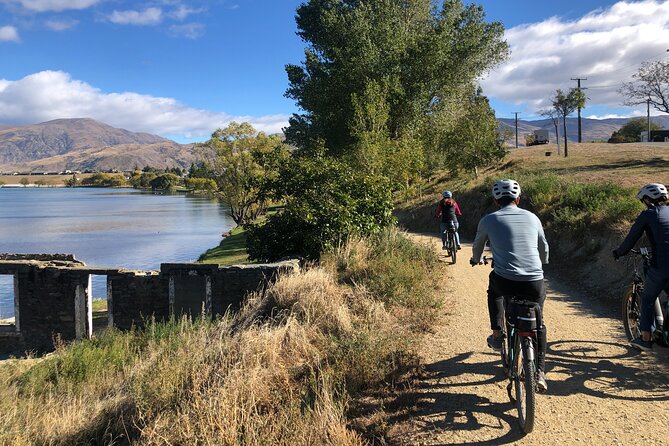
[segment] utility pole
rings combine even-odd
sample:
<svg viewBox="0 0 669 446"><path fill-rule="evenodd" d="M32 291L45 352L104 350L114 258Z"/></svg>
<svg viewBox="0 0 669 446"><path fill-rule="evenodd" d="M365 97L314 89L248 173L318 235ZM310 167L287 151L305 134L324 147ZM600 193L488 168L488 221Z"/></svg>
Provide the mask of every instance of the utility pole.
<svg viewBox="0 0 669 446"><path fill-rule="evenodd" d="M515 115L515 148L518 148L518 114L522 112L513 112Z"/></svg>
<svg viewBox="0 0 669 446"><path fill-rule="evenodd" d="M650 99L647 99L647 132L648 130L647 137L647 141L645 142L649 142L651 141L651 137L650 132L651 132L650 119Z"/></svg>
<svg viewBox="0 0 669 446"><path fill-rule="evenodd" d="M578 112L578 142L581 143L582 141L582 134L581 113L581 109L579 105ZM577 82L577 86L578 90L581 90L581 80L587 80L587 78L571 78L571 80L576 80Z"/></svg>

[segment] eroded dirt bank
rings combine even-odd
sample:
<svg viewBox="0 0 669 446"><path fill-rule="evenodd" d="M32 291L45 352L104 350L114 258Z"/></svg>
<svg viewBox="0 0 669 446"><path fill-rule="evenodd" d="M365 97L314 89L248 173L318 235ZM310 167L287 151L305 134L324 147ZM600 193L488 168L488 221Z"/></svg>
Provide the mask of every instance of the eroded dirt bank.
<svg viewBox="0 0 669 446"><path fill-rule="evenodd" d="M483 266L472 268L468 263L471 253L471 245L465 244L459 253L458 264L448 266L448 275L437 280L444 280L449 293L443 323L421 348L426 367L424 376L413 384L411 390L398 395L391 414L391 443L399 445L480 444L572 445L576 444L627 445L666 445L669 431L669 349L656 348L654 353L642 354L628 347L617 312L610 302L594 302L549 276L545 316L548 332L547 376L549 391L538 399L537 424L533 433L523 437L517 426L515 407L507 400L506 384L497 355L486 346L485 339L489 332L486 298L487 279L490 269ZM440 248L437 238L426 235L415 238Z"/></svg>

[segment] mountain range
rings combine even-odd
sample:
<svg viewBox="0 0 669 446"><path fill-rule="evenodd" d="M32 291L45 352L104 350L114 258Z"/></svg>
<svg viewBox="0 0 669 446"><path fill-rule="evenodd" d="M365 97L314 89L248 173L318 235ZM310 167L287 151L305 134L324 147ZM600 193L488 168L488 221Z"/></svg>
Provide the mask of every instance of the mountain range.
<svg viewBox="0 0 669 446"><path fill-rule="evenodd" d="M162 137L146 133L137 133L112 127L92 119L60 119L34 125L14 126L0 125L0 171L26 170L33 171L85 170L87 169L99 171L112 169L125 170L148 165L156 168L179 167L188 167L197 159L193 144L183 145Z"/></svg>
<svg viewBox="0 0 669 446"><path fill-rule="evenodd" d="M158 168L180 167L187 168L199 158L194 144L180 144L162 137L146 133L137 133L113 127L92 119L82 118L78 119L60 119L32 125L14 126L0 124L0 172L22 171L45 172L68 170L85 170L104 171L113 169L124 170L147 166ZM582 142L607 141L611 134L632 118L591 119L582 118ZM538 129L549 129L550 141L555 142L555 127L550 119L522 120L518 121L518 146L525 146L525 136ZM506 142L515 146L515 119L500 118L500 129L506 132ZM577 141L577 118L567 118L567 134L570 141ZM664 128L669 128L669 116L658 116L650 118Z"/></svg>
<svg viewBox="0 0 669 446"><path fill-rule="evenodd" d="M582 142L606 142L611 136L613 132L619 130L625 123L634 118L620 118L596 119L582 118ZM533 130L544 129L548 129L551 143L556 141L555 131L555 127L552 120L548 118L539 120L518 120L518 146L525 146L525 135L531 134ZM515 146L515 119L509 118L498 118L500 130L506 131L506 142ZM566 119L567 125L567 132L568 140L572 142L578 140L578 118L571 117ZM656 123L665 129L669 129L669 115L651 117L651 121ZM563 130L562 123L560 120L559 127L560 140L562 140Z"/></svg>

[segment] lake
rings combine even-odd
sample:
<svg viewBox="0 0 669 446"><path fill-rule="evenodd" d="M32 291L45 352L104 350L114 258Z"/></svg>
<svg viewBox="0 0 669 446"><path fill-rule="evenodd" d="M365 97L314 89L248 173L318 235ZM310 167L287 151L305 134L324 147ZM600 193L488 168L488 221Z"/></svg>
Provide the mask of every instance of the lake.
<svg viewBox="0 0 669 446"><path fill-rule="evenodd" d="M196 261L200 254L219 244L222 234L236 225L226 213L226 207L215 199L177 194L156 195L129 189L67 188L0 188L0 253L58 253L73 254L88 265L102 267L119 267L145 270L158 269L161 263ZM0 319L13 316L13 288L10 276L0 276ZM93 293L96 298L106 296L104 278L95 278Z"/></svg>

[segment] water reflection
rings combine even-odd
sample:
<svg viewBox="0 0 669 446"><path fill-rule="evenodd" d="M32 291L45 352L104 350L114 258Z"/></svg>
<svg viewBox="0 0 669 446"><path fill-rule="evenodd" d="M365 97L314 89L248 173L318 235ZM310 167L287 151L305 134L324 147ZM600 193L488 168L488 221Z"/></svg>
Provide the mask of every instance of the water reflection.
<svg viewBox="0 0 669 446"><path fill-rule="evenodd" d="M104 267L122 267L136 269L157 269L162 262L194 262L202 252L216 245L221 240L221 234L234 226L232 219L226 215L225 208L215 199L182 195L152 195L129 189L0 188L0 252L19 253L71 253L89 265ZM13 289L11 295L6 284L0 281L0 314L13 313ZM94 295L99 298L105 295L104 285L97 279L94 288Z"/></svg>

